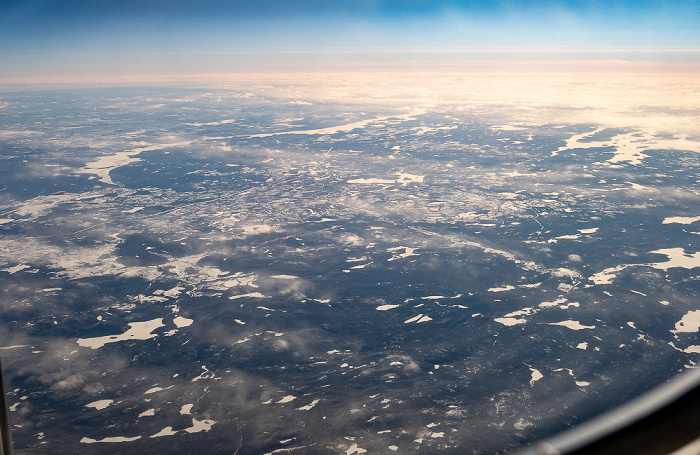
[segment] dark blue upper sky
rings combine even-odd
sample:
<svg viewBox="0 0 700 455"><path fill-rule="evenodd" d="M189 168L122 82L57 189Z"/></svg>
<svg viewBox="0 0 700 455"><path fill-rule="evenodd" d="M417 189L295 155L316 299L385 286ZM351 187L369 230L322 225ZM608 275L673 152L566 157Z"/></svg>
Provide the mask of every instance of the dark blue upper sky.
<svg viewBox="0 0 700 455"><path fill-rule="evenodd" d="M336 57L342 53L411 52L429 50L463 50L476 51L495 50L538 51L574 49L578 51L631 49L635 52L673 48L692 49L681 58L693 58L696 49L700 49L700 3L696 0L627 0L623 1L543 0L460 1L456 0L348 0L344 1L312 0L221 1L205 0L4 0L0 5L0 77L65 71L68 66L75 72L109 70L117 60L137 71L162 63L170 70L178 70L172 66L204 65L204 55L243 54L251 66L265 62L260 68L274 67L274 60L284 55L326 52Z"/></svg>

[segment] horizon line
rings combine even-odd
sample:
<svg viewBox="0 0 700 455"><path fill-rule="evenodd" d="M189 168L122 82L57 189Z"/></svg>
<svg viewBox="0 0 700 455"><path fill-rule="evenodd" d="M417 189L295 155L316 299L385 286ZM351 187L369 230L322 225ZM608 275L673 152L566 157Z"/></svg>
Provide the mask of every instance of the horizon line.
<svg viewBox="0 0 700 455"><path fill-rule="evenodd" d="M301 69L297 67L279 68L252 68L233 71L177 72L151 71L115 73L73 74L52 74L0 77L0 91L5 92L11 91L43 89L42 86L127 86L161 84L212 84L258 77L288 77L332 74L359 75L366 74L378 75L383 74L397 76L404 74L420 74L425 76L456 75L462 77L492 75L507 77L525 77L555 75L584 76L607 75L641 76L648 75L671 77L686 77L700 75L700 62L672 62L613 60L541 60L513 61L496 60L490 61L456 62L418 62L412 61L376 62L372 61L343 63L330 67Z"/></svg>

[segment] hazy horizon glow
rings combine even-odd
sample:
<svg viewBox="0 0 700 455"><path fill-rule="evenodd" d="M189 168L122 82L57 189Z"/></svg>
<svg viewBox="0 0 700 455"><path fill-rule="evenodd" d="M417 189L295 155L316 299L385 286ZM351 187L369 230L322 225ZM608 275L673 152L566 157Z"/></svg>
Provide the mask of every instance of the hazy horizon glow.
<svg viewBox="0 0 700 455"><path fill-rule="evenodd" d="M690 0L600 2L515 0L495 2L441 0L432 2L379 0L355 0L339 4L316 0L256 3L235 1L223 5L213 1L110 1L20 1L5 2L0 8L0 79L15 81L19 78L162 74L176 75L214 73L401 69L477 67L484 62L512 62L611 61L654 62L675 71L696 71L700 60L700 5Z"/></svg>

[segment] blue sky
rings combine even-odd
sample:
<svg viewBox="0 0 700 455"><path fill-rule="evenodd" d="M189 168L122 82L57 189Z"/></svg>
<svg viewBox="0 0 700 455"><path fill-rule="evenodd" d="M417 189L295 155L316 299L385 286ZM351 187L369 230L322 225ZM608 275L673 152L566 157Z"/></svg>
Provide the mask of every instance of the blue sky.
<svg viewBox="0 0 700 455"><path fill-rule="evenodd" d="M590 1L578 0L534 1L530 0L461 1L455 0L409 1L387 0L348 0L340 2L319 0L228 1L196 0L4 0L0 5L0 77L58 73L171 71L175 72L297 69L336 61L410 59L534 59L581 58L698 60L700 45L700 2L693 0ZM687 51L670 53L667 49L683 49Z"/></svg>

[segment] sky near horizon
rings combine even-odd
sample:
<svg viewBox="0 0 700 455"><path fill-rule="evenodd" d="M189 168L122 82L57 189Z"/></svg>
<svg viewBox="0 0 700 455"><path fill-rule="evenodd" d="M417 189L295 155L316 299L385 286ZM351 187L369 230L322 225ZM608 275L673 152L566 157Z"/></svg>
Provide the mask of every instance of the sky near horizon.
<svg viewBox="0 0 700 455"><path fill-rule="evenodd" d="M296 70L350 67L373 61L377 67L389 61L454 62L504 60L652 60L698 64L700 60L700 3L696 0L625 0L621 1L541 0L462 1L454 0L349 0L341 2L318 0L219 1L205 0L91 0L6 0L0 4L0 78L60 75L218 72Z"/></svg>

